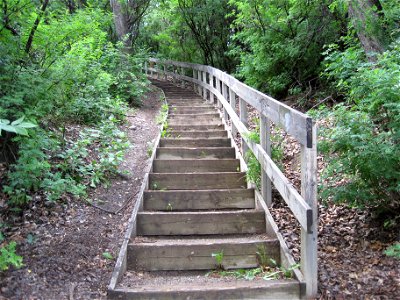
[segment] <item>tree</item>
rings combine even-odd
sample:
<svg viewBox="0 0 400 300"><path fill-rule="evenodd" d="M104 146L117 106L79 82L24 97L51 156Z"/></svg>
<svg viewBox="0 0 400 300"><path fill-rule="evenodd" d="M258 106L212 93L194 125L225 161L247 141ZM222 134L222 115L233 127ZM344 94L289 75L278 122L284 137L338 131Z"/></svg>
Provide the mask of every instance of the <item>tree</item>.
<svg viewBox="0 0 400 300"><path fill-rule="evenodd" d="M385 48L384 43L384 37L385 31L381 24L381 17L383 13L383 9L379 0L353 0L349 2L349 15L353 26L356 30L358 38L366 54L370 60L375 60L375 55L383 52Z"/></svg>
<svg viewBox="0 0 400 300"><path fill-rule="evenodd" d="M145 13L150 4L150 0L110 0L110 4L113 12L115 28L118 40L122 41L127 49L130 49L134 44L139 34L140 24Z"/></svg>

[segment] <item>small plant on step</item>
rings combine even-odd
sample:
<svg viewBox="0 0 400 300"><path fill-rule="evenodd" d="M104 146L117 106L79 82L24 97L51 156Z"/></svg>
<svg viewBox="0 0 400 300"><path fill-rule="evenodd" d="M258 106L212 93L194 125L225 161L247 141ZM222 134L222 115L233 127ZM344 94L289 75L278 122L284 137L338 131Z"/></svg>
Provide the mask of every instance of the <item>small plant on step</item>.
<svg viewBox="0 0 400 300"><path fill-rule="evenodd" d="M167 204L167 209L168 211L172 211L173 209L172 204L170 203Z"/></svg>
<svg viewBox="0 0 400 300"><path fill-rule="evenodd" d="M220 270L224 270L224 268L222 262L224 257L224 253L222 249L221 251L214 253L211 254L212 257L214 257L216 263L215 267L217 271Z"/></svg>

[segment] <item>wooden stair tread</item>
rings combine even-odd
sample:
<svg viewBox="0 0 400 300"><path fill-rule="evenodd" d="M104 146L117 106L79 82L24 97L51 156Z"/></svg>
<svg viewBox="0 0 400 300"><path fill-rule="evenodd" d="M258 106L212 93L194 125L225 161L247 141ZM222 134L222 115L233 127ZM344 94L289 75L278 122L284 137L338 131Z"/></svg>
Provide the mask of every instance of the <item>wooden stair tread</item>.
<svg viewBox="0 0 400 300"><path fill-rule="evenodd" d="M200 271L196 272L190 271L163 271L161 272L128 272L127 275L118 287L113 293L113 297L118 300L118 295L123 295L125 299L164 299L168 300L199 299L210 300L221 299L261 299L270 300L283 299L287 300L292 299L299 299L300 291L300 285L298 281L292 279L267 281L257 278L251 281L229 277L220 277L206 276L207 271Z"/></svg>

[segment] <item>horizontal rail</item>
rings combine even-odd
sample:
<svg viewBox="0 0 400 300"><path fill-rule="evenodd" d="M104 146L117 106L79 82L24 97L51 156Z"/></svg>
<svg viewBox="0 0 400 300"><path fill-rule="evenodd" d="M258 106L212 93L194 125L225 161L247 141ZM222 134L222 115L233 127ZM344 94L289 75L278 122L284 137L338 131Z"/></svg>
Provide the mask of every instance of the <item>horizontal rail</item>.
<svg viewBox="0 0 400 300"><path fill-rule="evenodd" d="M311 148L312 144L312 119L308 116L252 88L241 82L232 76L220 70L213 67L190 63L177 62L168 60L161 60L152 58L149 62L159 63L184 68L189 68L209 73L211 75L216 77L230 87L237 95L263 115L268 118L277 125L283 128L286 132L294 137L298 142ZM167 75L175 75L171 72L168 72ZM180 74L174 74L179 78ZM154 69L155 72L159 70Z"/></svg>

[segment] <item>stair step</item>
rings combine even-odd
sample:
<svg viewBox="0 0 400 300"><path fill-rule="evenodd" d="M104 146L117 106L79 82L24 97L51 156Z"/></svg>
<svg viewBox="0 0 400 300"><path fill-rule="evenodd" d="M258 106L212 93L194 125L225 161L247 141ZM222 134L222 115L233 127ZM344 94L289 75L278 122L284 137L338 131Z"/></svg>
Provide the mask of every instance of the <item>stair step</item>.
<svg viewBox="0 0 400 300"><path fill-rule="evenodd" d="M236 172L240 171L240 161L236 159L208 160L197 160L193 159L177 160L164 160L157 159L153 161L153 173L187 173L222 172Z"/></svg>
<svg viewBox="0 0 400 300"><path fill-rule="evenodd" d="M193 212L139 212L137 216L137 234L145 236L150 235L209 235L234 234L246 234L264 233L266 232L264 211L250 210L235 210L233 211L211 211L203 212L199 211Z"/></svg>
<svg viewBox="0 0 400 300"><path fill-rule="evenodd" d="M190 138L162 138L160 141L160 147L230 147L231 145L231 140L228 138L200 138L196 139Z"/></svg>
<svg viewBox="0 0 400 300"><path fill-rule="evenodd" d="M189 118L190 119L186 118L182 119L169 119L168 122L169 126L172 127L176 126L177 125L184 125L188 126L193 125L195 126L200 125L211 125L215 126L219 125L223 125L222 121L220 118L210 119L212 120L204 119L197 119L193 120Z"/></svg>
<svg viewBox="0 0 400 300"><path fill-rule="evenodd" d="M220 123L216 125L202 124L204 125L183 124L181 125L173 125L169 124L169 130L174 131L217 131L224 130L224 127L222 123Z"/></svg>
<svg viewBox="0 0 400 300"><path fill-rule="evenodd" d="M259 266L259 258L256 253L262 251L263 255L276 261L280 261L280 249L278 240L267 237L263 239L250 236L243 236L241 237L214 237L196 239L180 237L174 238L151 238L143 239L139 236L132 244L128 245L127 268L131 270L159 271L180 270L208 270L216 268L216 261L212 254L215 253L222 253L223 257L221 264L225 270L231 269L254 268Z"/></svg>
<svg viewBox="0 0 400 300"><path fill-rule="evenodd" d="M212 120L216 119L220 120L220 116L219 113L214 111L214 112L209 113L209 112L204 113L184 114L170 114L168 119L171 120L179 119L180 120L182 119L191 121L192 122L199 119L202 120Z"/></svg>
<svg viewBox="0 0 400 300"><path fill-rule="evenodd" d="M214 107L210 105L211 106L191 106L171 107L170 110L170 114L184 114L203 113L211 113L216 111Z"/></svg>
<svg viewBox="0 0 400 300"><path fill-rule="evenodd" d="M214 173L149 173L149 185L152 190L180 190L213 189L226 189L245 188L247 187L246 178L246 174L241 172L231 172L221 173L218 172Z"/></svg>
<svg viewBox="0 0 400 300"><path fill-rule="evenodd" d="M113 299L122 299L129 300L133 299L146 300L154 299L173 300L202 299L200 300L233 300L252 299L275 300L280 299L291 300L300 298L300 285L298 281L294 280L275 280L267 281L260 279L255 279L251 281L241 279L221 277L222 278L216 278L212 276L207 277L205 272L175 272L149 272L149 275L141 273L129 272L123 281L122 286L113 291L109 291L109 296Z"/></svg>
<svg viewBox="0 0 400 300"><path fill-rule="evenodd" d="M151 211L163 211L198 210L234 209L251 209L255 208L254 189L222 189L220 190L184 190L162 191L155 191L149 190L144 192L144 210Z"/></svg>
<svg viewBox="0 0 400 300"><path fill-rule="evenodd" d="M216 159L220 159L235 158L235 149L231 147L221 147L217 148L213 147L191 148L164 147L166 148L156 148L156 158L159 159L209 159L213 158Z"/></svg>
<svg viewBox="0 0 400 300"><path fill-rule="evenodd" d="M223 137L221 138L227 137L227 131L225 130L211 131L180 131L170 130L168 127L168 131L169 137L178 138L216 138Z"/></svg>

